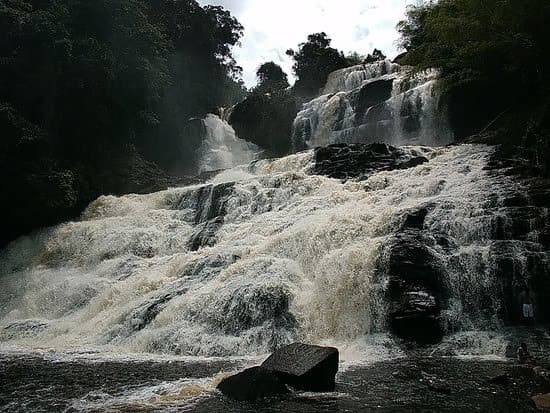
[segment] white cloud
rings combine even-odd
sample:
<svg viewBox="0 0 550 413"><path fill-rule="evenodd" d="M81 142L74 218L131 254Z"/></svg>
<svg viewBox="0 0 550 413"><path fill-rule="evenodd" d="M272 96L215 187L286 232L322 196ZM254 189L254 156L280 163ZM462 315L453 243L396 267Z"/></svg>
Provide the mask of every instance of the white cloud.
<svg viewBox="0 0 550 413"><path fill-rule="evenodd" d="M253 86L256 82L255 71L260 64L267 61L273 61L281 65L286 72L291 76L292 61L285 55L285 51L290 48L296 49L298 44L305 41L308 34L324 31L333 39L332 46L347 52L357 51L361 54L370 53L375 46L391 57L396 56L398 35L395 29L397 22L403 18L406 6L412 0L298 0L200 0L200 4L211 4L222 5L232 11L245 28L245 34L242 40L242 47L235 49L234 53L238 63L244 68L243 76L247 86Z"/></svg>

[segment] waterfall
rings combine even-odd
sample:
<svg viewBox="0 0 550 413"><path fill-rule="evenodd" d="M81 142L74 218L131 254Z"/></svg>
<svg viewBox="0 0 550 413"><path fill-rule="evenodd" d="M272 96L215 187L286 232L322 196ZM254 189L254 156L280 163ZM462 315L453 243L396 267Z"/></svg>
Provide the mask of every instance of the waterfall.
<svg viewBox="0 0 550 413"><path fill-rule="evenodd" d="M278 345L300 339L312 343L363 343L374 334L389 334L388 317L391 304L386 293L390 287L386 247L402 234L407 217L422 208L427 210L423 229L430 241L425 247L438 263L438 274L448 293L442 305L442 322L448 332L499 327L503 291L499 290L498 261L502 255L504 238L494 232L502 226L505 201L519 189L511 177L491 173L487 168L493 149L484 146L464 145L444 148L410 147L399 149L407 159L426 158L422 165L375 171L364 180L340 181L315 172L315 154L311 150L276 160L264 160L225 171L205 184L171 189L147 195L103 196L91 204L79 219L17 240L0 254L0 345L18 348L95 349L125 353L142 352L185 355L224 356L264 353ZM547 258L536 246L536 223L524 239L512 234L506 244L520 261L536 255ZM528 277L530 269L518 265L516 277ZM211 117L206 121L219 125L218 119Z"/></svg>
<svg viewBox="0 0 550 413"><path fill-rule="evenodd" d="M453 142L453 134L449 128L445 110L440 101L440 94L437 87L438 73L434 69L419 73L386 60L374 63L358 65L333 72L328 79L322 95L305 104L294 121L293 144L298 149L321 146L337 143L362 143L383 142L398 145L420 145L441 146Z"/></svg>
<svg viewBox="0 0 550 413"><path fill-rule="evenodd" d="M247 164L254 160L261 153L261 149L253 144L237 137L233 128L223 119L213 114L208 114L203 121L204 127L204 135L202 144L199 150L199 173L228 169L238 165ZM222 109L222 117L224 112Z"/></svg>

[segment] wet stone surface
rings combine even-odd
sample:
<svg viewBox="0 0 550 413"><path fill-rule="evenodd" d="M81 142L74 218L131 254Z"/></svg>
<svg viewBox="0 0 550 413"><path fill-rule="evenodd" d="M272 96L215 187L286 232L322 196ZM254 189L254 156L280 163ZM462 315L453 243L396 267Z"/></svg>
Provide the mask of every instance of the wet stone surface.
<svg viewBox="0 0 550 413"><path fill-rule="evenodd" d="M531 412L537 411L531 399L534 395L550 392L550 383L531 369L511 362L471 360L451 358L413 357L348 368L337 375L336 392L318 394L298 392L253 403L232 401L224 397L215 388L217 376L244 367L237 363L223 362L109 362L93 363L81 361L55 362L28 356L2 357L0 365L0 411L13 412L80 411L95 412L106 411L129 412L191 411L198 412L359 412ZM149 387L161 387L167 383L180 383L183 379L202 380L204 390L189 391L189 385L179 384L161 394L145 391ZM504 382L492 379L504 375L509 378ZM141 400L136 394L145 394Z"/></svg>
<svg viewBox="0 0 550 413"><path fill-rule="evenodd" d="M313 170L314 174L326 176L338 179L366 179L373 174L382 171L388 171L398 169L408 169L422 164L429 161L419 153L414 153L404 149L381 143L367 144L337 144L315 149L314 158L315 164Z"/></svg>

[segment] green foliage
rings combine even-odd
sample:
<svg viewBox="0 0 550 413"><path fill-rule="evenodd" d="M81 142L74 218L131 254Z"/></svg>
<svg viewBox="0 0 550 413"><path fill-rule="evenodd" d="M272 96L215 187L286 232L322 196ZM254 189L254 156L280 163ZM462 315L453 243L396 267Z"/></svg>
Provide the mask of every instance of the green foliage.
<svg viewBox="0 0 550 413"><path fill-rule="evenodd" d="M170 86L166 91L159 107L158 124L148 125L139 137L139 145L151 158L174 174L188 173L195 169L195 160L196 147L192 145L185 133L187 120L191 117L217 111L220 106L231 106L245 97L246 89L239 77L241 70L236 64L231 53L231 47L237 44L243 32L243 28L229 12L220 7L214 6L200 7L195 0L160 0L149 1L151 14L154 24L160 28L170 44L170 51L168 59Z"/></svg>
<svg viewBox="0 0 550 413"><path fill-rule="evenodd" d="M298 52L290 49L285 53L294 59L293 70L297 78L294 88L298 96L309 97L317 95L326 82L329 74L336 70L350 66L350 64L342 52L330 47L331 39L327 37L326 33L322 32L309 35L307 42L299 44Z"/></svg>
<svg viewBox="0 0 550 413"><path fill-rule="evenodd" d="M440 68L446 78L455 82L462 82L480 78L497 77L501 79L507 79L520 88L546 85L548 81L547 65L549 48L547 23L550 16L550 3L546 0L443 0L409 8L407 20L400 22L398 28L401 33L401 45L409 52L405 61L423 68L434 67Z"/></svg>
<svg viewBox="0 0 550 413"><path fill-rule="evenodd" d="M265 149L268 156L284 156L292 151L291 139L293 122L298 111L298 102L291 89L279 89L264 93L257 90L252 93L242 102L235 106L229 121L240 137L256 144Z"/></svg>
<svg viewBox="0 0 550 413"><path fill-rule="evenodd" d="M514 123L523 125L519 136L508 137L508 141L523 142L533 147L548 148L548 141L542 142L542 123L534 119L534 113L542 112L541 105L547 107L550 88L550 31L548 24L550 17L550 3L546 0L440 0L409 8L406 20L399 23L398 28L401 34L401 46L408 51L402 62L414 65L421 69L436 67L441 70L455 126L462 136L475 132L504 110L508 114L502 119L514 119ZM534 135L532 124L538 125L538 139L529 139L527 135ZM532 115L518 116L527 113Z"/></svg>
<svg viewBox="0 0 550 413"><path fill-rule="evenodd" d="M257 71L258 84L254 90L258 93L266 93L288 89L289 86L287 74L283 71L281 67L273 62L266 62L259 67Z"/></svg>
<svg viewBox="0 0 550 413"><path fill-rule="evenodd" d="M345 56L348 66L354 66L362 64L365 60L367 58L363 55L362 55L357 52L353 52L348 55Z"/></svg>
<svg viewBox="0 0 550 413"><path fill-rule="evenodd" d="M0 169L4 178L0 180L3 192L13 194L15 209L3 210L5 219L14 221L16 226L2 235L1 243L22 232L40 225L48 225L77 213L99 194L141 191L166 183L167 173L160 169L174 173L192 172L197 142L186 136L185 122L192 116L204 114L220 106L234 103L244 96L245 89L239 78L240 69L235 63L230 50L242 36L243 28L229 12L220 7L208 6L203 8L194 0L0 0L0 120Z"/></svg>

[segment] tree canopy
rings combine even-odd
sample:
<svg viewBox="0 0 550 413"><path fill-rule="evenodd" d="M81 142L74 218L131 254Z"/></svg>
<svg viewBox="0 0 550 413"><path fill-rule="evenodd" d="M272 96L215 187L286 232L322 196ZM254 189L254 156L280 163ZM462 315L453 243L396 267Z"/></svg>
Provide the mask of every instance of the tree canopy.
<svg viewBox="0 0 550 413"><path fill-rule="evenodd" d="M547 86L549 74L547 68L549 57L548 27L547 23L550 16L550 3L546 0L442 0L408 8L407 19L397 24L401 35L401 46L408 51L406 62L423 68L436 67L440 68L445 78L457 82L472 80L481 77L500 80L505 78L521 88L536 86Z"/></svg>
<svg viewBox="0 0 550 413"><path fill-rule="evenodd" d="M543 0L439 0L408 8L407 19L397 24L401 35L401 45L407 52L402 61L422 69L435 67L440 69L455 125L462 136L477 132L498 114L507 113L507 123L503 130L506 137L500 142L520 143L532 149L536 163L546 158L546 173L550 173L550 45L549 38L550 2Z"/></svg>
<svg viewBox="0 0 550 413"><path fill-rule="evenodd" d="M316 95L325 84L329 74L336 70L350 66L350 64L342 52L330 47L331 39L324 32L309 34L307 42L300 44L297 51L290 49L285 52L294 59L293 70L297 79L294 88L298 95L309 97Z"/></svg>
<svg viewBox="0 0 550 413"><path fill-rule="evenodd" d="M259 67L256 73L258 80L258 84L255 89L257 92L264 93L278 91L286 89L290 86L288 82L288 77L281 67L273 62L266 62Z"/></svg>
<svg viewBox="0 0 550 413"><path fill-rule="evenodd" d="M3 215L10 225L3 233L1 242L26 229L49 224L79 212L86 204L101 194L144 190L157 184L166 173L180 174L193 172L196 148L201 144L186 134L186 122L191 117L207 113L220 106L233 104L244 96L245 90L239 78L240 70L232 56L232 47L238 44L244 29L227 10L216 6L201 7L195 0L54 0L48 1L0 0L0 146L3 150L0 160L0 186L3 193L11 193L15 201L2 206Z"/></svg>

